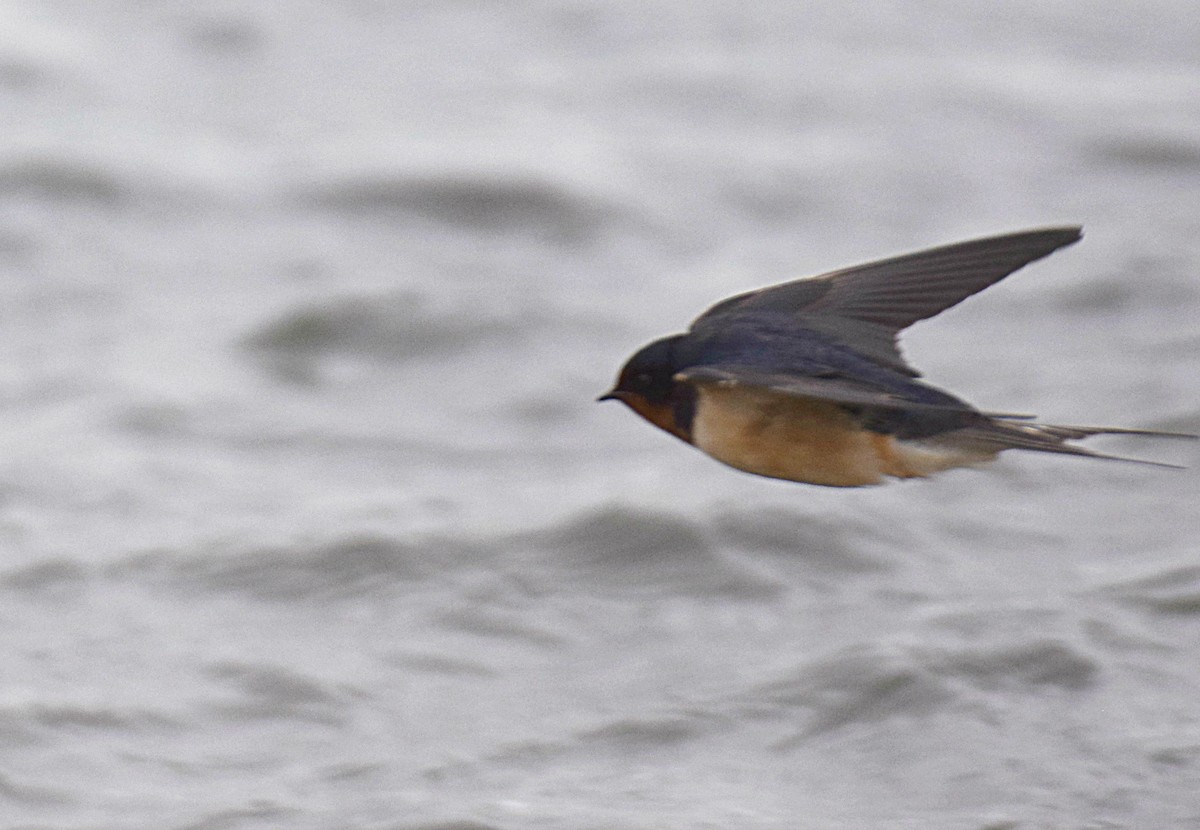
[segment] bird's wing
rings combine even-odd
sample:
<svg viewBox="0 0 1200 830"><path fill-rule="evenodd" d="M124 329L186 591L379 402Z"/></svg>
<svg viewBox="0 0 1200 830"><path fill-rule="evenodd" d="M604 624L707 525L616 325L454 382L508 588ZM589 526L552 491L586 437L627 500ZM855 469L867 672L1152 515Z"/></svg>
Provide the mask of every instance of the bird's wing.
<svg viewBox="0 0 1200 830"><path fill-rule="evenodd" d="M740 386L768 390L786 396L817 399L845 405L908 411L975 413L973 409L962 403L932 403L913 400L846 378L829 378L800 376L792 374L771 372L747 366L722 364L690 367L674 375L675 380L695 385Z"/></svg>
<svg viewBox="0 0 1200 830"><path fill-rule="evenodd" d="M895 343L897 333L913 323L933 316L989 286L1027 264L1081 238L1081 228L1072 226L1030 230L958 243L868 263L731 297L708 309L692 326L735 312L771 311L796 315L798 324L820 331L876 361L916 377L916 372L904 362Z"/></svg>

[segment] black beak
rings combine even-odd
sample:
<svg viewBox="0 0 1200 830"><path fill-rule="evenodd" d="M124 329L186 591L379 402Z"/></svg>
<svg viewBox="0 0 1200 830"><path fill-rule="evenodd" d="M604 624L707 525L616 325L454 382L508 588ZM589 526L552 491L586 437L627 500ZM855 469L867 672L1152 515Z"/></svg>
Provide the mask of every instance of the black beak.
<svg viewBox="0 0 1200 830"><path fill-rule="evenodd" d="M610 400L621 400L622 395L620 391L615 388L596 399L596 402L602 402Z"/></svg>

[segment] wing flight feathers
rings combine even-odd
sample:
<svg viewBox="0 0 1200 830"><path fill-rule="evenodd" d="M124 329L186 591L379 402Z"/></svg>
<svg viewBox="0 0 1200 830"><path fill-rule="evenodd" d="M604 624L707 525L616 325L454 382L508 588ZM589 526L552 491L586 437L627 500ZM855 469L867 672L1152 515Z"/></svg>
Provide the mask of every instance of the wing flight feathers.
<svg viewBox="0 0 1200 830"><path fill-rule="evenodd" d="M828 314L880 325L897 332L917 321L935 315L1026 265L1082 238L1081 227L1071 226L1030 230L952 244L872 262L743 294L722 301L704 313L699 319L740 310L769 310L808 314Z"/></svg>
<svg viewBox="0 0 1200 830"><path fill-rule="evenodd" d="M845 269L820 278L830 281L829 289L804 311L850 318L885 326L897 332L918 321L933 316L991 285L1024 266L1080 239L1082 230L1076 226L1028 231L960 243Z"/></svg>
<svg viewBox="0 0 1200 830"><path fill-rule="evenodd" d="M863 264L738 295L718 303L699 317L692 325L735 312L771 311L795 315L799 326L819 330L880 363L914 377L919 374L905 363L895 343L896 334L911 324L933 316L993 284L1026 265L1082 238L1081 227L1069 226L1029 230L948 245Z"/></svg>

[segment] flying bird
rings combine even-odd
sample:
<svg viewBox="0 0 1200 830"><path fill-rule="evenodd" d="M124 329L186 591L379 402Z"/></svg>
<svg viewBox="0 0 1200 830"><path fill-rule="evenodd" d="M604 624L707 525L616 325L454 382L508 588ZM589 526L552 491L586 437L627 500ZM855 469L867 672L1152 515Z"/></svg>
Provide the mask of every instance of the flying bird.
<svg viewBox="0 0 1200 830"><path fill-rule="evenodd" d="M1029 230L928 249L741 294L719 302L696 319L687 332L656 340L635 353L622 368L615 387L598 400L619 400L644 419L729 466L761 476L828 486L851 487L884 483L887 477L912 478L989 461L1008 448L1174 466L1095 452L1070 442L1100 434L1195 438L1184 434L1126 428L1065 426L1036 423L1029 416L988 413L917 379L921 375L904 361L897 344L898 333L915 322L932 317L1026 265L1082 238L1080 226Z"/></svg>

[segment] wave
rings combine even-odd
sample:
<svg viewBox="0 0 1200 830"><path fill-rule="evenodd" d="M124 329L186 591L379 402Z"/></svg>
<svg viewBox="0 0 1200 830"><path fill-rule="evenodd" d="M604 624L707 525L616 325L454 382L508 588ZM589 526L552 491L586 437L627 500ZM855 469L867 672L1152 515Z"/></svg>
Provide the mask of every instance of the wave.
<svg viewBox="0 0 1200 830"><path fill-rule="evenodd" d="M1187 564L1167 567L1150 574L1134 576L1119 580L1101 588L1099 592L1122 603L1161 614L1190 616L1200 614L1200 566Z"/></svg>
<svg viewBox="0 0 1200 830"><path fill-rule="evenodd" d="M437 307L427 298L415 291L401 291L379 296L344 297L298 306L243 338L241 346L262 359L271 371L291 378L311 380L318 374L318 361L329 356L351 357L385 365L442 357L519 342L539 321L539 315L527 311L482 307L477 303Z"/></svg>
<svg viewBox="0 0 1200 830"><path fill-rule="evenodd" d="M1093 143L1090 148L1092 155L1099 160L1114 165L1149 171L1184 173L1200 171L1200 144L1191 137L1179 136L1160 136L1140 135L1111 138Z"/></svg>
<svg viewBox="0 0 1200 830"><path fill-rule="evenodd" d="M502 830L498 825L488 824L471 820L450 820L448 821L440 821L396 824L389 826L389 830Z"/></svg>
<svg viewBox="0 0 1200 830"><path fill-rule="evenodd" d="M718 595L759 599L779 593L785 586L749 561L727 555L704 525L678 516L623 506L608 506L566 519L559 524L511 538L506 544L520 552L521 568L532 578L544 580L559 587L637 594L678 593L696 596Z"/></svg>
<svg viewBox="0 0 1200 830"><path fill-rule="evenodd" d="M894 570L894 565L883 552L894 547L894 538L881 533L877 523L861 521L842 515L828 519L798 511L768 508L751 513L741 510L721 511L713 522L722 545L769 557L774 567L801 577L830 577L859 575Z"/></svg>
<svg viewBox="0 0 1200 830"><path fill-rule="evenodd" d="M544 241L573 245L596 241L615 225L641 221L630 208L616 206L610 199L567 182L535 173L506 170L486 171L447 170L434 172L385 170L337 174L298 187L293 199L298 206L354 214L409 214L422 219L475 232L531 234Z"/></svg>
<svg viewBox="0 0 1200 830"><path fill-rule="evenodd" d="M109 208L122 206L132 201L136 188L115 164L99 159L92 159L42 150L35 152L14 153L0 159L0 197L40 198L49 200L90 203Z"/></svg>
<svg viewBox="0 0 1200 830"><path fill-rule="evenodd" d="M925 670L908 654L869 647L855 647L786 670L776 679L755 685L730 699L733 714L762 718L784 717L790 721L801 715L803 724L797 732L777 743L778 749L788 749L812 737L857 723L874 723L893 716L926 714L945 705L954 695L942 680Z"/></svg>
<svg viewBox="0 0 1200 830"><path fill-rule="evenodd" d="M860 550L866 529L848 530L785 511L697 518L618 503L585 507L536 527L515 531L468 528L423 534L352 531L309 542L244 547L202 546L193 550L155 550L133 554L107 565L92 566L68 559L49 560L2 574L0 585L23 594L57 590L100 579L133 581L174 590L238 593L272 602L336 600L430 588L434 583L468 573L513 580L540 592L628 597L683 596L759 601L778 597L812 577L828 582L892 567L873 553ZM447 624L519 636L511 625L478 609L445 618Z"/></svg>
<svg viewBox="0 0 1200 830"><path fill-rule="evenodd" d="M1100 669L1096 659L1070 644L1052 639L1033 639L989 647L973 645L941 648L890 648L882 646L854 646L783 671L777 679L758 684L727 697L725 711L732 716L800 721L800 727L776 744L778 749L790 749L820 735L857 724L871 724L898 717L922 717L967 706L986 709L993 701L1010 699L1013 694L1041 694L1047 691L1078 693L1093 688Z"/></svg>
<svg viewBox="0 0 1200 830"><path fill-rule="evenodd" d="M964 681L984 690L1009 689L1030 691L1052 687L1070 692L1083 691L1095 685L1101 667L1096 659L1068 643L1052 639L1042 640L1034 639L1026 642L988 647L961 647L949 649L932 649L919 652L922 666L939 677Z"/></svg>
<svg viewBox="0 0 1200 830"><path fill-rule="evenodd" d="M204 673L232 693L231 698L207 705L222 716L248 720L293 720L330 725L342 724L352 712L347 703L353 695L350 689L336 687L302 675L288 668L261 663L219 662L208 666Z"/></svg>
<svg viewBox="0 0 1200 830"><path fill-rule="evenodd" d="M119 130L98 133L85 145L48 141L0 150L0 199L18 199L24 202L41 202L60 207L77 207L115 212L141 207L190 209L236 195L241 198L253 179L243 171L253 168L244 159L229 157L223 165L206 165L196 161L196 148L184 146L155 150L148 149Z"/></svg>
<svg viewBox="0 0 1200 830"><path fill-rule="evenodd" d="M0 772L0 797L11 803L30 807L59 806L78 803L79 799L65 790L22 781Z"/></svg>
<svg viewBox="0 0 1200 830"><path fill-rule="evenodd" d="M428 550L410 544L380 537L354 535L321 543L236 550L203 550L188 552L160 550L138 553L104 566L91 566L71 560L53 560L11 570L0 577L0 582L6 589L27 595L76 588L86 583L107 580L139 583L172 591L244 594L265 601L326 600L354 597L423 578L432 571Z"/></svg>

